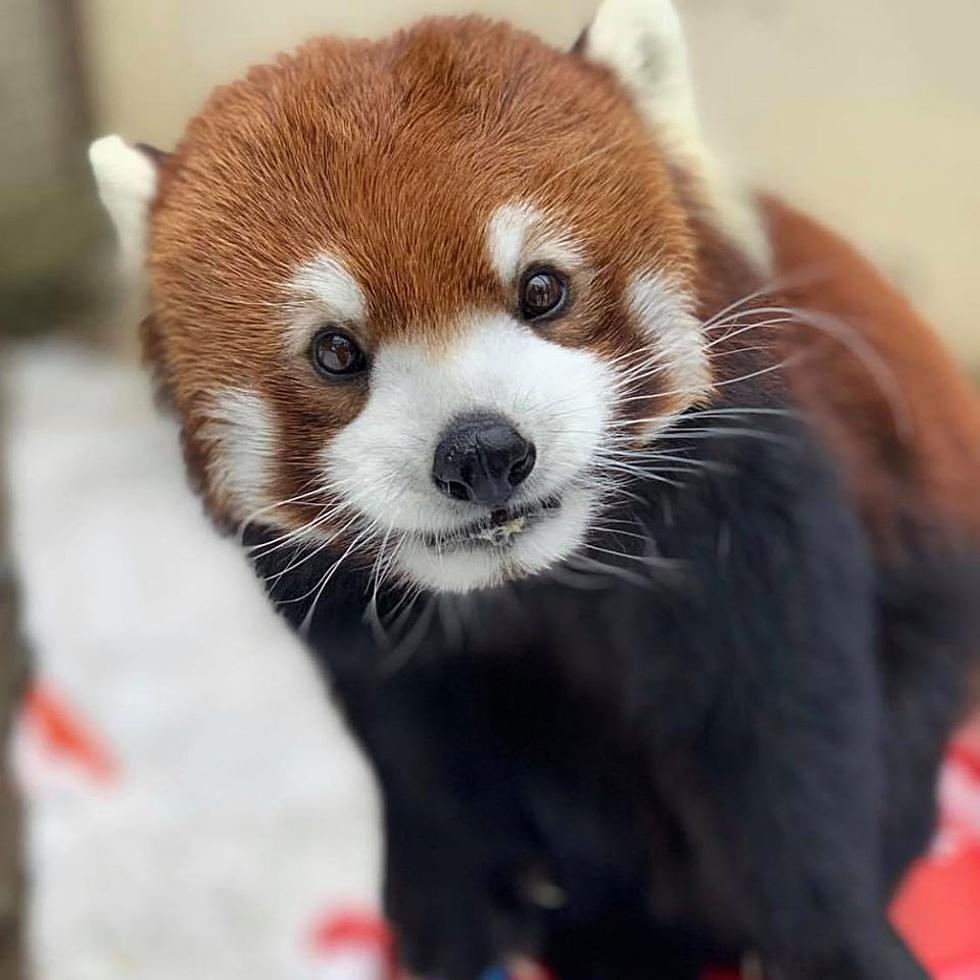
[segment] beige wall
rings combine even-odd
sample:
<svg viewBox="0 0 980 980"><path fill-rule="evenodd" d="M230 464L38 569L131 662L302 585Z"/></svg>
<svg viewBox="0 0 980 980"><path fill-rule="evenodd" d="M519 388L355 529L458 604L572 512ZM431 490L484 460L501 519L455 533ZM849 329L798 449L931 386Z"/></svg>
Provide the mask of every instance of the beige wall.
<svg viewBox="0 0 980 980"><path fill-rule="evenodd" d="M423 15L481 12L509 19L557 43L571 43L588 19L595 0L546 0L537 3L515 0L339 0L81 0L99 118L105 128L119 128L165 145L174 140L188 114L194 111L215 83L232 78L250 63L267 59L318 32L356 36L374 36L392 31Z"/></svg>
<svg viewBox="0 0 980 980"><path fill-rule="evenodd" d="M980 241L980 77L975 47L980 31L980 2L973 0L678 0L688 28L703 113L711 136L740 170L847 230L919 302L965 359L980 368L980 278L974 269ZM423 0L361 0L357 3L289 0L81 0L99 127L167 146L213 84L234 76L246 66L319 31L364 35L383 33L424 13L479 11L506 17L563 46L571 42L588 19L594 0Z"/></svg>

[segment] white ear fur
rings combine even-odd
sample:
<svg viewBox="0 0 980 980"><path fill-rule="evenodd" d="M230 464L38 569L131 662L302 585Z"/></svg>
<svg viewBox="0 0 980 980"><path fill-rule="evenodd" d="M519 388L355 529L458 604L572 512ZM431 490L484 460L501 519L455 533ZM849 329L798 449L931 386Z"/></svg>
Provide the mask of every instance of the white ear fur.
<svg viewBox="0 0 980 980"><path fill-rule="evenodd" d="M591 60L607 65L631 93L644 116L657 126L676 149L688 153L697 153L701 142L682 27L671 0L605 0L599 8L585 39L585 54Z"/></svg>
<svg viewBox="0 0 980 980"><path fill-rule="evenodd" d="M723 172L704 142L699 125L683 29L672 0L604 0L584 38L583 53L589 60L608 66L634 99L637 107L664 142L664 148L679 164L687 166L699 180L707 209L720 231L741 248L759 269L765 269L772 263L768 239L752 195Z"/></svg>
<svg viewBox="0 0 980 980"><path fill-rule="evenodd" d="M101 199L113 222L119 239L122 261L127 271L133 273L140 270L145 260L148 211L157 191L158 167L149 154L127 143L116 134L97 139L89 148L89 157Z"/></svg>

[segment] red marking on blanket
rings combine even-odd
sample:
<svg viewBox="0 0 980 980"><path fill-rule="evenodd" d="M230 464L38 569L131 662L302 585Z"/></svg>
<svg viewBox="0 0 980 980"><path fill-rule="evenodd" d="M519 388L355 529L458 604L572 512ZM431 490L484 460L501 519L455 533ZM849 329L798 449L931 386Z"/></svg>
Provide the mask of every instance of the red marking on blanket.
<svg viewBox="0 0 980 980"><path fill-rule="evenodd" d="M936 980L980 980L980 797L980 724L976 723L953 744L940 783L941 816L939 832L930 852L914 866L893 907L893 921Z"/></svg>
<svg viewBox="0 0 980 980"><path fill-rule="evenodd" d="M35 730L42 745L49 754L70 760L79 766L95 781L106 784L113 783L118 779L119 767L107 745L95 731L88 726L70 706L54 694L46 684L34 683L25 695L22 709L26 723Z"/></svg>

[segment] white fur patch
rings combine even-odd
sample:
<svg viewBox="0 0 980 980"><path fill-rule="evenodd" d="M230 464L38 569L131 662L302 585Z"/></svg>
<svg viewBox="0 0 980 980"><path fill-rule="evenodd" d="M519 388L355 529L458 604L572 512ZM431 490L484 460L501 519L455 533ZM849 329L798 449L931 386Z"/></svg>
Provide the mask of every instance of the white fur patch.
<svg viewBox="0 0 980 980"><path fill-rule="evenodd" d="M207 422L202 433L209 446L207 473L211 490L230 507L234 516L242 520L271 503L269 489L276 456L276 433L271 412L262 397L250 389L224 388L215 395L207 411Z"/></svg>
<svg viewBox="0 0 980 980"><path fill-rule="evenodd" d="M500 206L491 218L487 232L487 242L492 264L502 282L509 283L517 276L530 229L541 221L541 214L529 206L517 204Z"/></svg>
<svg viewBox="0 0 980 980"><path fill-rule="evenodd" d="M665 365L666 385L686 407L710 392L712 379L709 357L705 347L705 336L700 322L690 309L690 304L683 295L661 276L654 274L635 276L629 283L627 294L628 304L653 346L657 363Z"/></svg>
<svg viewBox="0 0 980 980"><path fill-rule="evenodd" d="M369 522L376 522L379 536L396 540L396 562L404 577L429 588L462 592L497 583L515 575L539 571L570 555L582 544L600 495L589 474L610 420L614 399L612 372L594 354L553 344L504 315L485 314L460 330L461 339L448 353L417 344L395 344L380 350L372 367L370 399L358 417L335 437L322 456L326 477ZM563 507L547 514L508 548L455 551L439 555L420 539L423 535L450 531L487 514L484 508L445 497L432 482L434 451L447 426L460 415L483 411L504 415L537 449L537 464L511 501L515 507L559 494Z"/></svg>
<svg viewBox="0 0 980 980"><path fill-rule="evenodd" d="M552 264L568 272L583 263L582 250L574 243L570 235L557 229L545 214L530 204L519 202L501 206L493 213L487 226L486 239L491 262L502 283L510 285L526 267L535 262Z"/></svg>
<svg viewBox="0 0 980 980"><path fill-rule="evenodd" d="M300 266L286 285L286 291L295 300L289 303L289 319L287 324L286 344L292 352L301 352L305 349L316 329L325 323L358 323L366 317L367 303L360 285L338 257L324 253Z"/></svg>
<svg viewBox="0 0 980 980"><path fill-rule="evenodd" d="M699 182L706 207L717 228L763 271L772 266L771 250L765 228L751 194L722 171L705 143L698 120L682 24L671 0L604 0L588 32L585 51L589 59L609 66L629 92L671 155L691 168Z"/></svg>
<svg viewBox="0 0 980 980"><path fill-rule="evenodd" d="M139 271L145 260L148 211L156 194L157 184L157 166L145 153L127 143L116 134L95 140L89 148L89 157L101 199L113 222L118 236L123 264L131 272Z"/></svg>
<svg viewBox="0 0 980 980"><path fill-rule="evenodd" d="M681 23L671 0L606 0L599 8L587 34L586 51L589 59L608 64L632 93L646 117L666 131L665 135L679 147L693 154L699 153L701 144L700 130L691 83L687 51Z"/></svg>

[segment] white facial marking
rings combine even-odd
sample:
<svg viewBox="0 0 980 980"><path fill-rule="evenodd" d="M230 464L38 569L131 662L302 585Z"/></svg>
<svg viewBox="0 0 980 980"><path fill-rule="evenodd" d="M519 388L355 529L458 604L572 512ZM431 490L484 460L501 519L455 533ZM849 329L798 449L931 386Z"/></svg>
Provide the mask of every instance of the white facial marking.
<svg viewBox="0 0 980 980"><path fill-rule="evenodd" d="M492 216L488 226L487 241L492 264L502 282L509 283L516 277L530 229L540 222L542 216L528 205L503 205Z"/></svg>
<svg viewBox="0 0 980 980"><path fill-rule="evenodd" d="M487 227L487 246L491 262L502 283L511 284L526 266L535 262L552 264L566 271L570 271L582 265L582 252L569 235L556 229L543 212L526 203L511 203L499 207L491 217Z"/></svg>
<svg viewBox="0 0 980 980"><path fill-rule="evenodd" d="M604 0L586 36L586 57L610 67L631 94L642 114L651 122L667 151L681 164L691 168L716 226L763 272L772 266L771 245L752 193L721 169L703 137L697 114L682 24L671 0Z"/></svg>
<svg viewBox="0 0 980 980"><path fill-rule="evenodd" d="M286 289L291 298L285 343L292 352L301 352L305 349L317 327L325 322L341 324L361 322L365 317L367 305L362 288L338 257L324 253L300 266L286 285Z"/></svg>
<svg viewBox="0 0 980 980"><path fill-rule="evenodd" d="M635 276L629 284L627 292L628 305L655 349L657 362L666 365L666 384L670 391L677 393L675 402L680 401L685 407L695 402L710 391L711 379L710 361L706 350L704 333L700 322L690 310L690 303L678 288L658 274Z"/></svg>
<svg viewBox="0 0 980 980"><path fill-rule="evenodd" d="M613 374L594 354L553 344L504 315L482 314L458 331L461 339L449 352L433 350L421 344L396 344L381 348L372 366L370 398L359 416L335 437L323 453L325 476L368 521L377 522L380 537L389 532L396 544L396 565L403 577L428 588L463 592L543 569L568 556L581 545L602 493L591 471L614 407ZM432 471L435 449L448 425L461 416L484 411L505 417L537 449L537 464L512 498L512 507L532 506L557 494L562 507L542 512L506 546L442 549L425 542L425 536L445 534L488 515L485 508L444 496L434 484Z"/></svg>
<svg viewBox="0 0 980 980"><path fill-rule="evenodd" d="M216 393L207 411L202 436L209 443L208 476L211 489L231 507L234 516L243 519L270 503L269 489L276 453L276 434L271 413L261 396L249 389L225 388Z"/></svg>
<svg viewBox="0 0 980 980"><path fill-rule="evenodd" d="M142 151L128 144L116 134L95 140L89 148L89 157L101 199L113 222L118 236L122 261L127 271L132 273L141 269L146 253L147 216L157 188L157 168L154 162Z"/></svg>

